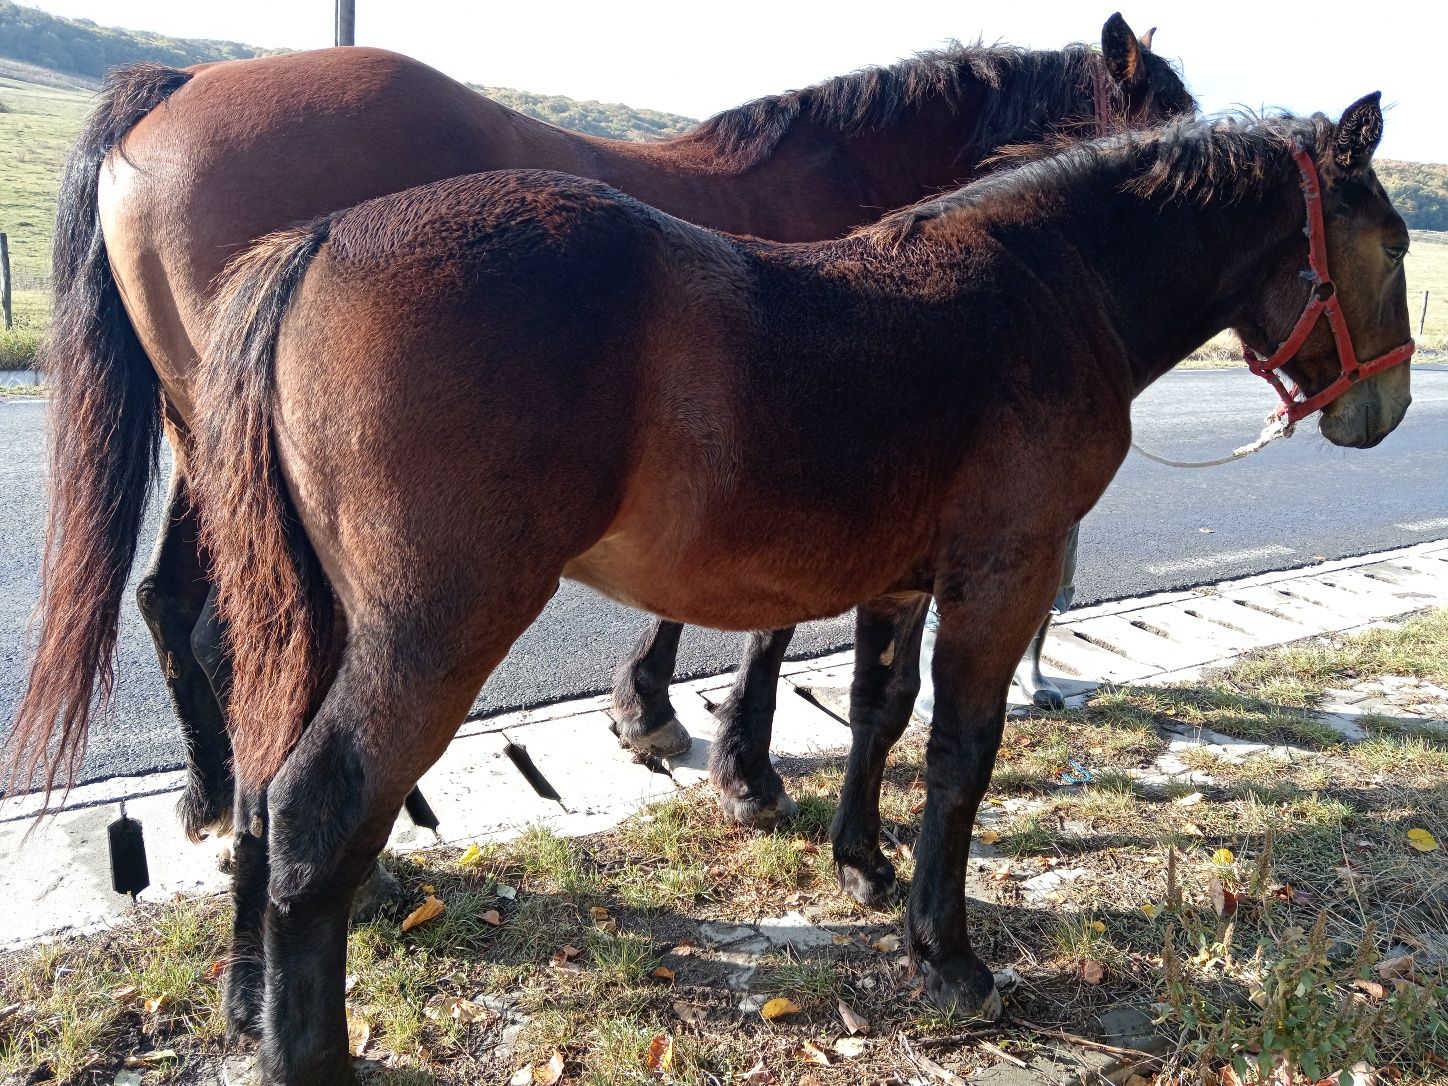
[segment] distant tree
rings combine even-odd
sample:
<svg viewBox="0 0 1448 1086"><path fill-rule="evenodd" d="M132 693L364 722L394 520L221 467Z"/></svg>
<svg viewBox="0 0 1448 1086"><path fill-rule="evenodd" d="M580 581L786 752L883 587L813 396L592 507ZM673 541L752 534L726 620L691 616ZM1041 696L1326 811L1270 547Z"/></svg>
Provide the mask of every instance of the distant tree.
<svg viewBox="0 0 1448 1086"><path fill-rule="evenodd" d="M1384 160L1375 163L1375 171L1395 206L1411 229L1448 230L1448 165Z"/></svg>
<svg viewBox="0 0 1448 1086"><path fill-rule="evenodd" d="M580 101L561 96L541 94L509 88L478 86L478 90L499 103L525 114L561 127L603 137L633 140L657 140L679 135L695 126L697 122L691 118L659 111L633 108L622 104L593 101Z"/></svg>

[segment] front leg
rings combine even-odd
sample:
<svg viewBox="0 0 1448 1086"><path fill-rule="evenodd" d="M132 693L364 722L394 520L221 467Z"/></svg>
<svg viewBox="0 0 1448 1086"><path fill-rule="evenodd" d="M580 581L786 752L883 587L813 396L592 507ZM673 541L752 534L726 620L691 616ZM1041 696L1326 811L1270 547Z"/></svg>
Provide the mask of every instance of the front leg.
<svg viewBox="0 0 1448 1086"><path fill-rule="evenodd" d="M834 858L841 886L856 902L878 908L896 895L896 871L880 849L880 793L887 756L908 725L920 684L919 657L922 629L930 597L917 593L869 600L857 609L856 658L850 705L852 742L840 803L832 829Z"/></svg>
<svg viewBox="0 0 1448 1086"><path fill-rule="evenodd" d="M752 632L731 692L714 713L721 723L710 756L710 776L723 810L737 823L766 830L793 817L798 808L769 759L769 748L781 666L795 627L777 630Z"/></svg>
<svg viewBox="0 0 1448 1086"><path fill-rule="evenodd" d="M1005 568L998 553L992 562L940 577L936 587L940 613L932 671L936 697L927 756L927 800L915 851L916 865L905 926L911 955L927 970L927 993L937 1005L969 1015L998 1016L1001 1006L990 969L977 957L970 942L964 888L974 819L989 782L1003 731L1008 692L1014 666L1046 611L1060 575L1062 540L1058 535L1017 549L1017 563Z"/></svg>

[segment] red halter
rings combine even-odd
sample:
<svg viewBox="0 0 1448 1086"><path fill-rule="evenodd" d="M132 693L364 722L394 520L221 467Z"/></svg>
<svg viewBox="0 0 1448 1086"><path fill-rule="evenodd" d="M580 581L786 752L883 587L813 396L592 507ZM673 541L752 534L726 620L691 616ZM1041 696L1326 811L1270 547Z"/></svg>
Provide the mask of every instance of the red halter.
<svg viewBox="0 0 1448 1086"><path fill-rule="evenodd" d="M1300 275L1313 286L1308 301L1288 337L1269 358L1263 359L1244 343L1243 355L1249 370L1273 384L1283 401L1276 414L1288 427L1337 399L1357 382L1408 360L1416 347L1412 340L1363 364L1358 361L1328 267L1320 181L1313 157L1299 145L1292 153L1301 173L1301 186L1307 210L1309 249L1308 268ZM1301 392L1295 385L1289 390L1275 371L1292 359L1325 313L1332 332L1341 368L1340 376L1313 396L1297 399Z"/></svg>

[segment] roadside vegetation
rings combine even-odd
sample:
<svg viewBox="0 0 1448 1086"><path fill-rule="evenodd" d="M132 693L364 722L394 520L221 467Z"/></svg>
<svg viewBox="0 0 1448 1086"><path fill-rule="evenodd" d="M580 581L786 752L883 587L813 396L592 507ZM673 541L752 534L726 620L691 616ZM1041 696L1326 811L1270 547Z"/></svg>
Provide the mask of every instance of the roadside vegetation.
<svg viewBox="0 0 1448 1086"><path fill-rule="evenodd" d="M1082 710L1026 716L1009 722L991 794L979 820L968 888L974 941L983 958L1013 978L1002 1023L968 1022L930 1008L900 942L903 907L864 911L837 893L827 841L843 772L836 759L781 765L801 812L794 824L763 835L727 824L701 789L649 809L611 832L571 841L534 826L516 839L390 858L405 891L392 911L352 930L348 1000L352 1043L377 1083L798 1084L961 1080L984 1068L1021 1062L1046 1083L1100 1071L1123 1083L1307 1086L1356 1067L1357 1081L1423 1086L1448 1079L1448 823L1448 695L1448 610L1395 627L1268 651L1188 686L1102 688ZM0 958L0 1081L108 1082L124 1064L154 1082L207 1082L227 1055L218 1015L218 980L225 951L225 901L210 898L143 907L124 928ZM888 852L907 883L923 799L923 740L913 730L892 757L881 802ZM1314 711L1351 689L1389 691L1393 708L1360 717L1368 738L1349 743ZM788 927L819 936L802 944L736 937ZM1220 732L1260 746L1223 745Z"/></svg>

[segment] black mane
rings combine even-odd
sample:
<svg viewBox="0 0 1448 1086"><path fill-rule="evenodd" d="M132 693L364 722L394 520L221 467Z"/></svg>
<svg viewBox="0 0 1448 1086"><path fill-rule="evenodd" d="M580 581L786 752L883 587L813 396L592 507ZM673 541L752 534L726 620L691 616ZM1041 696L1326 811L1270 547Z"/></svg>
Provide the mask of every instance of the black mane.
<svg viewBox="0 0 1448 1086"><path fill-rule="evenodd" d="M957 110L971 90L982 87L989 91L971 139L976 147L988 148L1036 139L1050 127L1050 121L1079 111L1091 115L1099 106L1114 117L1125 109L1118 83L1106 76L1104 62L1098 50L1083 43L1052 51L953 43L947 48L926 52L886 67L869 67L801 90L765 97L716 115L680 138L709 145L725 167L747 170L769 156L796 119L845 136L880 129L895 123L906 110L938 97ZM1155 75L1171 71L1166 62L1146 53ZM1183 101L1191 101L1182 87Z"/></svg>
<svg viewBox="0 0 1448 1086"><path fill-rule="evenodd" d="M1290 154L1299 143L1321 160L1331 153L1335 127L1322 113L1305 118L1282 114L1269 117L1226 115L1210 118L1184 118L1153 130L1130 131L1088 142L1013 149L1006 157L1025 163L995 173L952 192L925 200L887 215L853 235L896 246L915 233L922 224L999 197L1020 199L1077 187L1099 185L1105 177L1120 177L1124 166L1128 175L1122 188L1148 198L1156 196L1199 204L1239 202L1260 191L1264 184L1297 170Z"/></svg>

